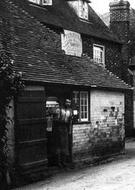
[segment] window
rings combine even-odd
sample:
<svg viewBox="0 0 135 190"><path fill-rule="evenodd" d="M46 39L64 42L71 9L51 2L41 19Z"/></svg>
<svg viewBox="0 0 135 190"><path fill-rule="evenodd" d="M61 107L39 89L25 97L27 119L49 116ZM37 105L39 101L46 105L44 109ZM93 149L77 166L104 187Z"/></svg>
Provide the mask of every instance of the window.
<svg viewBox="0 0 135 190"><path fill-rule="evenodd" d="M88 3L90 3L90 1L88 0L68 0L69 5L73 8L76 13L81 19L88 20Z"/></svg>
<svg viewBox="0 0 135 190"><path fill-rule="evenodd" d="M104 53L105 55L105 50L104 46L96 45L94 45L93 48L93 58L95 62L100 64L103 65L105 64L105 60L104 55L105 57Z"/></svg>
<svg viewBox="0 0 135 190"><path fill-rule="evenodd" d="M86 1L80 0L79 1L79 16L80 18L88 20L88 3Z"/></svg>
<svg viewBox="0 0 135 190"><path fill-rule="evenodd" d="M41 5L52 5L52 0L27 0L29 1L36 4Z"/></svg>
<svg viewBox="0 0 135 190"><path fill-rule="evenodd" d="M88 106L89 106L88 103L88 92L86 91L79 91L81 92L77 91L74 91L73 94L73 109L76 110L77 110L78 114L78 120L76 121L83 121L81 122L88 121L88 109L89 111Z"/></svg>
<svg viewBox="0 0 135 190"><path fill-rule="evenodd" d="M80 92L80 117L81 121L88 121L88 93L86 92Z"/></svg>

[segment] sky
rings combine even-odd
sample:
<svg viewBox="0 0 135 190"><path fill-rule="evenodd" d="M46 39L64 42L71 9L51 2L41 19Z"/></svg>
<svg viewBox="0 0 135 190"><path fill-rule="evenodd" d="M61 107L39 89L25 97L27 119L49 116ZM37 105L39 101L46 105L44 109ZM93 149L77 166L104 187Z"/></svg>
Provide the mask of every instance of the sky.
<svg viewBox="0 0 135 190"><path fill-rule="evenodd" d="M102 14L107 13L105 12L109 12L109 3L113 1L114 0L91 0L91 4L90 2L91 7L95 10L95 12ZM128 0L130 4L130 8L131 7L135 9L135 0Z"/></svg>

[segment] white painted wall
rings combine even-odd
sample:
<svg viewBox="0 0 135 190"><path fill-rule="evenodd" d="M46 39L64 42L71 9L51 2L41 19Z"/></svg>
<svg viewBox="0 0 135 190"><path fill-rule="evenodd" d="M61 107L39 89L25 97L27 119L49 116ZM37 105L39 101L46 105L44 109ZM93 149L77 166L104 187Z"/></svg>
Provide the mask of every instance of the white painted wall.
<svg viewBox="0 0 135 190"><path fill-rule="evenodd" d="M102 120L104 116L104 112L103 111L104 109L108 109L112 107L119 108L119 110L120 114L124 114L125 105L124 100L124 94L119 92L109 92L96 90L92 90L91 92L90 103L90 110L91 108L90 112L91 114L90 116L92 124L96 124L96 121L98 121Z"/></svg>

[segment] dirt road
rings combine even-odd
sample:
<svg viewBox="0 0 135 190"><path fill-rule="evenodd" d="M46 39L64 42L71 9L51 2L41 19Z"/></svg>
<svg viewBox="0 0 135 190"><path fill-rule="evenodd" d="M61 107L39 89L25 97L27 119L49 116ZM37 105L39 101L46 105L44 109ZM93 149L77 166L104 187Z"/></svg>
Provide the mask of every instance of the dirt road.
<svg viewBox="0 0 135 190"><path fill-rule="evenodd" d="M126 143L126 155L114 160L114 161L104 164L85 168L78 171L66 171L51 178L45 181L39 182L35 184L31 185L22 188L18 188L15 190L135 190L135 141L133 140Z"/></svg>

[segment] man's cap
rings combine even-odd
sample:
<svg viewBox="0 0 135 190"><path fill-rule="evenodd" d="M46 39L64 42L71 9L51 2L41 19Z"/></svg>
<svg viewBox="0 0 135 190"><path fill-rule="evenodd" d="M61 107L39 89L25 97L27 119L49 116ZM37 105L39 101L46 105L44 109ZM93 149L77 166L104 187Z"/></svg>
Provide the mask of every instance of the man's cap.
<svg viewBox="0 0 135 190"><path fill-rule="evenodd" d="M46 103L46 107L56 107L54 106L59 105L59 103L57 97L48 97Z"/></svg>

